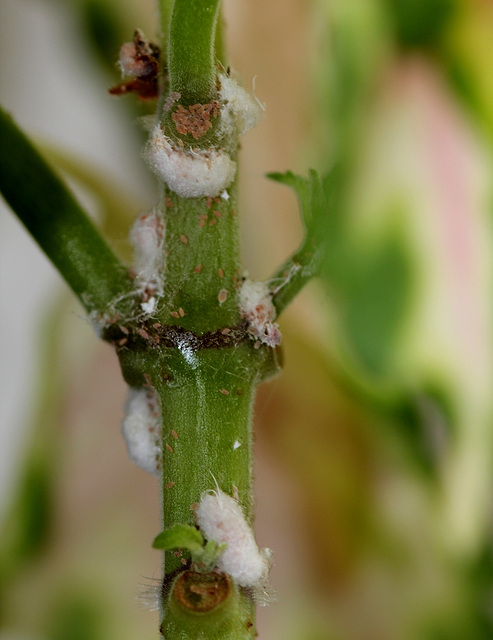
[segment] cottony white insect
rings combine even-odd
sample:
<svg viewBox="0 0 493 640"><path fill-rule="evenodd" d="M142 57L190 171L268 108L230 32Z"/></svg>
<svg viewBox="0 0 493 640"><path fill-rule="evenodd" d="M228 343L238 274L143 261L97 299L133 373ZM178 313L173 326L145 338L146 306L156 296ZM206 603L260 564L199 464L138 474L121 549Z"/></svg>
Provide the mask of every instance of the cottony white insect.
<svg viewBox="0 0 493 640"><path fill-rule="evenodd" d="M141 303L141 308L147 315L151 315L154 311L156 307L156 299L155 297L151 297L148 301L144 302Z"/></svg>
<svg viewBox="0 0 493 640"><path fill-rule="evenodd" d="M162 278L162 272L164 257L163 246L165 229L163 220L160 214L154 211L149 213L143 213L138 216L130 231L130 239L134 249L134 266L136 274L136 281L138 289L151 293L162 295L164 284ZM152 313L154 306L152 306L152 297L147 301L151 305L146 308L142 305L143 312Z"/></svg>
<svg viewBox="0 0 493 640"><path fill-rule="evenodd" d="M282 337L278 324L273 322L276 316L276 311L272 301L272 296L268 285L264 282L253 281L246 279L243 283L239 291L239 298L240 312L242 317L248 320L248 331L252 338L259 340L272 347L278 346L281 343Z"/></svg>
<svg viewBox="0 0 493 640"><path fill-rule="evenodd" d="M166 182L169 188L183 198L216 197L231 184L236 174L236 164L225 151L220 151L213 149L194 151L176 148L162 130L158 123L154 128L144 154L153 172Z"/></svg>
<svg viewBox="0 0 493 640"><path fill-rule="evenodd" d="M161 463L161 455L160 440L161 424L158 400L154 391L143 389L130 388L125 407L125 416L122 423L122 431L130 458L136 465L154 475L159 475Z"/></svg>
<svg viewBox="0 0 493 640"><path fill-rule="evenodd" d="M237 83L235 79L224 74L219 74L220 88L220 96L222 105L221 118L221 124L223 132L225 135L232 133L233 127L236 126L239 134L241 135L252 128L257 124L260 117L261 110L256 100Z"/></svg>
<svg viewBox="0 0 493 640"><path fill-rule="evenodd" d="M242 587L261 588L267 579L269 569L268 550L260 551L256 543L252 529L247 522L240 505L231 497L218 489L214 491L204 493L196 510L197 522L205 538L227 546L217 562L217 567L231 576Z"/></svg>

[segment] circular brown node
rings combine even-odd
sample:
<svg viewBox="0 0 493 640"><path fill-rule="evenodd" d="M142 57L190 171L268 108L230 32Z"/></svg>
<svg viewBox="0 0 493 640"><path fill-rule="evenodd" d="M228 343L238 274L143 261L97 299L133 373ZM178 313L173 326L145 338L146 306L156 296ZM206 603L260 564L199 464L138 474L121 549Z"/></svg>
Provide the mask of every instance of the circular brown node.
<svg viewBox="0 0 493 640"><path fill-rule="evenodd" d="M188 610L198 613L208 612L218 607L221 603L225 601L230 591L231 585L227 575L220 573L202 573L191 571L185 571L179 576L174 586L173 595L182 606Z"/></svg>

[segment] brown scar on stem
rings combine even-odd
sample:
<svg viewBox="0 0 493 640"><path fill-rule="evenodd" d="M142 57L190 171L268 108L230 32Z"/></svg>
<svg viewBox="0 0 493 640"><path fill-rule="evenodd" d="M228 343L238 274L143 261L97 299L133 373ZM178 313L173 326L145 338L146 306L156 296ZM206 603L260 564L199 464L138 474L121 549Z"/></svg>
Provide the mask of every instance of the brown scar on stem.
<svg viewBox="0 0 493 640"><path fill-rule="evenodd" d="M196 266L193 271L195 273L199 273L201 272L203 268L202 264L200 264Z"/></svg>
<svg viewBox="0 0 493 640"><path fill-rule="evenodd" d="M218 274L220 278L223 278L224 276L224 272L220 267L218 270Z"/></svg>
<svg viewBox="0 0 493 640"><path fill-rule="evenodd" d="M178 435L176 431L173 429L172 431L171 429L171 434L173 438L178 439Z"/></svg>
<svg viewBox="0 0 493 640"><path fill-rule="evenodd" d="M216 100L210 103L204 104L197 103L186 108L181 104L176 109L171 116L175 124L176 130L180 135L191 135L195 139L202 138L212 126L211 118L215 118L219 116L220 110L220 105Z"/></svg>
<svg viewBox="0 0 493 640"><path fill-rule="evenodd" d="M174 451L172 447L168 444L164 445L166 446L166 450L171 453L175 452Z"/></svg>
<svg viewBox="0 0 493 640"><path fill-rule="evenodd" d="M167 489L168 489L172 488L175 484L175 482L170 482L164 487Z"/></svg>
<svg viewBox="0 0 493 640"><path fill-rule="evenodd" d="M188 237L185 235L180 235L180 239L182 243L187 244L188 242Z"/></svg>
<svg viewBox="0 0 493 640"><path fill-rule="evenodd" d="M174 311L172 311L171 314L174 318L178 318L180 317L178 312Z"/></svg>
<svg viewBox="0 0 493 640"><path fill-rule="evenodd" d="M178 311L179 315L182 317L184 317L186 314L184 310L180 307Z"/></svg>
<svg viewBox="0 0 493 640"><path fill-rule="evenodd" d="M225 390L224 388L220 390L220 393L226 396L230 395L230 393L226 388Z"/></svg>

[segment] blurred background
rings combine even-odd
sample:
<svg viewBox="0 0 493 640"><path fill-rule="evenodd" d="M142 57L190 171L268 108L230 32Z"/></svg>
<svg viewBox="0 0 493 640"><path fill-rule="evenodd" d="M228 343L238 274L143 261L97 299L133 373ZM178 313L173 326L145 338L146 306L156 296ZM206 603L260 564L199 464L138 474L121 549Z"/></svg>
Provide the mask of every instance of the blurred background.
<svg viewBox="0 0 493 640"><path fill-rule="evenodd" d="M266 640L485 640L493 638L493 393L492 295L493 125L493 2L486 0L289 0L279 2L224 0L225 29L231 63L266 107L264 118L242 143L241 177L243 262L253 278L267 279L303 238L295 194L264 177L265 172L292 170L304 176L310 167L329 175L329 208L322 232L327 248L321 279L311 283L282 317L285 369L279 377L260 388L256 411L256 526L259 545L274 548L272 579L278 601L259 610L259 638ZM158 615L151 611L160 574L160 553L149 546L160 528L159 489L155 480L129 462L119 430L126 390L111 348L98 342L78 303L11 213L0 202L0 373L1 377L0 518L0 640L120 640L158 637ZM0 100L64 176L121 255L128 259L127 228L136 214L156 202L155 185L139 155L145 137L139 121L151 108L129 96L113 99L106 90L119 81L118 50L137 27L157 39L153 0L0 0Z"/></svg>

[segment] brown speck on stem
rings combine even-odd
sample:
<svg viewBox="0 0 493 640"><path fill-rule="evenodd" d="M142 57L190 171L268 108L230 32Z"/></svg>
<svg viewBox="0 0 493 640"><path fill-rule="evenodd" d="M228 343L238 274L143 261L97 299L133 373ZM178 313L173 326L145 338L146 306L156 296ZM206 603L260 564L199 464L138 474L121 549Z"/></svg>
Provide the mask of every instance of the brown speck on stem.
<svg viewBox="0 0 493 640"><path fill-rule="evenodd" d="M228 296L228 290L224 289L221 289L219 292L218 296L218 300L220 304L223 304L226 300Z"/></svg>
<svg viewBox="0 0 493 640"><path fill-rule="evenodd" d="M186 315L185 311L180 307L178 311L180 316L183 317Z"/></svg>
<svg viewBox="0 0 493 640"><path fill-rule="evenodd" d="M182 565L186 565L188 561L184 558L181 558L181 563Z"/></svg>
<svg viewBox="0 0 493 640"><path fill-rule="evenodd" d="M168 444L164 445L166 446L166 450L171 453L175 452L174 451L172 447Z"/></svg>
<svg viewBox="0 0 493 640"><path fill-rule="evenodd" d="M239 397L241 396L243 392L242 389L238 388L235 391L235 395Z"/></svg>
<svg viewBox="0 0 493 640"><path fill-rule="evenodd" d="M180 317L178 312L174 311L172 311L171 314L174 318L178 318Z"/></svg>
<svg viewBox="0 0 493 640"><path fill-rule="evenodd" d="M169 208L173 207L173 203L170 197L166 197L165 200L165 205Z"/></svg>
<svg viewBox="0 0 493 640"><path fill-rule="evenodd" d="M202 264L200 264L196 266L193 271L195 273L199 273L201 272L203 268Z"/></svg>
<svg viewBox="0 0 493 640"><path fill-rule="evenodd" d="M180 241L185 244L189 243L188 242L188 237L184 235L180 235Z"/></svg>
<svg viewBox="0 0 493 640"><path fill-rule="evenodd" d="M228 390L223 388L223 389L220 390L220 393L226 396L229 396L230 394Z"/></svg>
<svg viewBox="0 0 493 640"><path fill-rule="evenodd" d="M231 329L227 327L223 329L222 328L221 333L223 335L228 335L231 331Z"/></svg>
<svg viewBox="0 0 493 640"><path fill-rule="evenodd" d="M217 219L216 218L212 219L209 223L209 226L213 226L217 224Z"/></svg>
<svg viewBox="0 0 493 640"><path fill-rule="evenodd" d="M224 272L220 267L218 270L218 274L220 278L223 278L224 276Z"/></svg>
<svg viewBox="0 0 493 640"><path fill-rule="evenodd" d="M175 484L175 482L170 482L164 487L168 490L172 488Z"/></svg>
<svg viewBox="0 0 493 640"><path fill-rule="evenodd" d="M214 212L213 210L213 215L217 217L217 218L221 218L222 217L222 213L216 210Z"/></svg>
<svg viewBox="0 0 493 640"><path fill-rule="evenodd" d="M176 431L175 430L171 430L171 434L173 438L178 439L178 435Z"/></svg>
<svg viewBox="0 0 493 640"><path fill-rule="evenodd" d="M123 346L127 343L128 339L125 337L126 338L121 339L118 343L119 346Z"/></svg>

